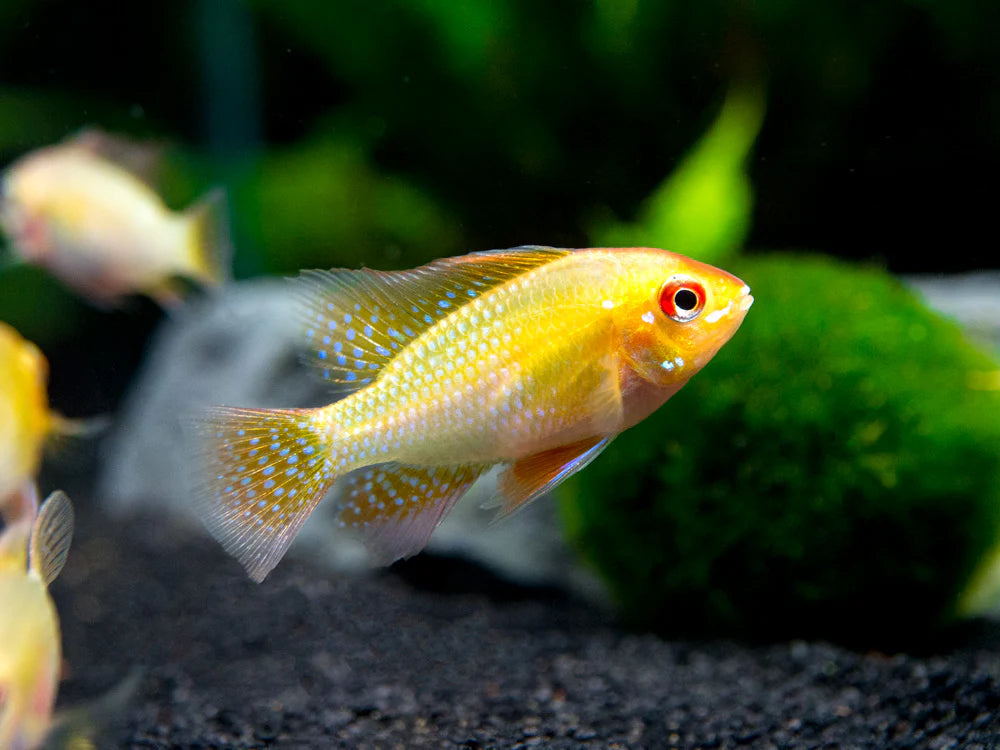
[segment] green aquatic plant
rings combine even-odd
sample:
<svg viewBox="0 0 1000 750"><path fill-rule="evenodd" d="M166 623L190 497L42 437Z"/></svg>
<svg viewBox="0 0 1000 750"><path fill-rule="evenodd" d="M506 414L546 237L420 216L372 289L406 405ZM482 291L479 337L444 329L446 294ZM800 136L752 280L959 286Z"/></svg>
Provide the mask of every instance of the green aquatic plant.
<svg viewBox="0 0 1000 750"><path fill-rule="evenodd" d="M742 246L750 227L753 202L753 190L746 169L746 163L762 123L764 111L763 93L758 85L745 84L732 89L715 121L670 174L643 203L634 223L612 222L598 223L591 231L594 244L610 246L650 246L676 250L711 264L722 263Z"/></svg>
<svg viewBox="0 0 1000 750"><path fill-rule="evenodd" d="M900 637L925 631L996 600L984 587L992 579L976 567L1000 536L1000 390L989 386L999 364L969 343L956 325L927 310L915 296L885 273L815 257L741 258L731 269L748 282L757 300L739 332L711 363L657 414L620 436L583 476L565 488L560 504L570 538L601 574L627 614L638 623L674 631L812 635L852 638ZM974 577L979 591L966 588Z"/></svg>
<svg viewBox="0 0 1000 750"><path fill-rule="evenodd" d="M287 273L297 268L369 265L379 267L406 265L427 261L433 253L447 254L460 246L456 222L434 200L401 177L380 173L371 165L365 148L347 139L323 133L312 141L282 152L273 152L263 159L247 190L256 204L251 232L267 250L264 269L273 273Z"/></svg>

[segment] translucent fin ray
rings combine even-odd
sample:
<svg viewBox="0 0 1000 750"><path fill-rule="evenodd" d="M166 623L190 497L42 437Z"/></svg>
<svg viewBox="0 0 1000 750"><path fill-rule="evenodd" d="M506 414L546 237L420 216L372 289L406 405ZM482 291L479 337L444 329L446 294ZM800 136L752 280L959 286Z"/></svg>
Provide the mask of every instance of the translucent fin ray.
<svg viewBox="0 0 1000 750"><path fill-rule="evenodd" d="M310 362L321 371L323 378L341 391L352 391L371 382L400 349L448 314L508 280L569 254L570 250L534 247L484 252L438 260L416 269L406 271L384 272L366 269L304 272L297 282L301 292L306 341L311 351Z"/></svg>
<svg viewBox="0 0 1000 750"><path fill-rule="evenodd" d="M424 547L436 526L488 467L484 465L466 465L450 467L421 467L387 463L355 471L346 476L339 499L341 524L360 533L375 564L387 565L398 559L414 555Z"/></svg>
<svg viewBox="0 0 1000 750"><path fill-rule="evenodd" d="M552 490L568 477L584 468L599 455L610 442L610 437L594 437L542 452L520 459L509 466L499 475L497 487L501 502L501 509L497 517L505 517L522 508L538 497Z"/></svg>
<svg viewBox="0 0 1000 750"><path fill-rule="evenodd" d="M198 491L198 509L207 527L229 553L236 557L255 581L262 581L283 556L302 525L333 483L334 477L325 436L315 425L316 410L266 410L216 407L196 427L200 435L205 473Z"/></svg>
<svg viewBox="0 0 1000 750"><path fill-rule="evenodd" d="M54 491L42 504L31 533L29 555L29 570L47 586L56 578L64 567L72 540L74 525L74 513L71 501L62 491Z"/></svg>

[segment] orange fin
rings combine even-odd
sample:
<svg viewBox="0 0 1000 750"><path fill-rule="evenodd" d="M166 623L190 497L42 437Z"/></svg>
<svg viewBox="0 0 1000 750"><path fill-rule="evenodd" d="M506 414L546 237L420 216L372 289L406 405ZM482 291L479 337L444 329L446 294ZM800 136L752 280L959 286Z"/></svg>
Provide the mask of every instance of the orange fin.
<svg viewBox="0 0 1000 750"><path fill-rule="evenodd" d="M298 281L301 296L306 339L311 351L310 363L319 368L322 377L340 390L349 392L370 383L398 351L442 318L486 292L510 279L569 254L569 250L535 247L526 247L480 253L438 260L413 270L390 272L359 270L310 271L303 273Z"/></svg>
<svg viewBox="0 0 1000 750"><path fill-rule="evenodd" d="M611 441L611 437L593 437L522 458L507 467L498 477L498 491L502 506L497 518L505 517L522 508L539 496L553 489L568 477L582 469L598 456Z"/></svg>
<svg viewBox="0 0 1000 750"><path fill-rule="evenodd" d="M74 514L72 504L64 492L56 491L51 493L41 506L31 534L29 558L31 572L47 586L59 575L66 561L72 539L74 526Z"/></svg>
<svg viewBox="0 0 1000 750"><path fill-rule="evenodd" d="M199 510L207 527L229 553L236 557L255 581L261 582L280 560L305 521L333 483L334 477L325 434L314 423L315 410L271 410L216 407L197 427L201 435L201 459L206 470L198 494Z"/></svg>
<svg viewBox="0 0 1000 750"><path fill-rule="evenodd" d="M483 465L465 465L450 467L422 467L388 463L357 470L347 476L340 497L340 524L361 533L373 561L377 564L387 565L398 559L414 555L424 547L436 526L482 473L490 467Z"/></svg>

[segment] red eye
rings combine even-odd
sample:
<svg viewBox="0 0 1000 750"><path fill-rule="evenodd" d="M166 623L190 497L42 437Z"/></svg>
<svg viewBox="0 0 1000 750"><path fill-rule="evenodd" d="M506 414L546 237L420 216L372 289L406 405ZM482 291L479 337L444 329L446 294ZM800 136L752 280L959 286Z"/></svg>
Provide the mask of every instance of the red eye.
<svg viewBox="0 0 1000 750"><path fill-rule="evenodd" d="M677 322L684 323L694 320L703 310L706 300L706 293L704 287L699 283L689 279L675 279L666 283L661 291L659 302L661 308L666 315Z"/></svg>

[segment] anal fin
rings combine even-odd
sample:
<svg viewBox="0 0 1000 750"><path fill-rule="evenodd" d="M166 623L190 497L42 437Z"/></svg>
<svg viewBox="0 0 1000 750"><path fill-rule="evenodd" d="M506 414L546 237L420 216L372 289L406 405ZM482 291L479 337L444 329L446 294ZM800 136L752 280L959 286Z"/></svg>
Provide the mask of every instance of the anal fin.
<svg viewBox="0 0 1000 750"><path fill-rule="evenodd" d="M387 565L398 559L414 555L424 547L437 525L488 466L479 464L437 467L425 467L388 463L357 470L346 476L340 495L340 520L342 525L360 533L374 563Z"/></svg>
<svg viewBox="0 0 1000 750"><path fill-rule="evenodd" d="M498 491L501 509L497 517L504 517L524 507L534 499L551 490L567 478L583 468L596 458L611 441L612 437L592 437L531 455L518 460L506 468L498 477Z"/></svg>

